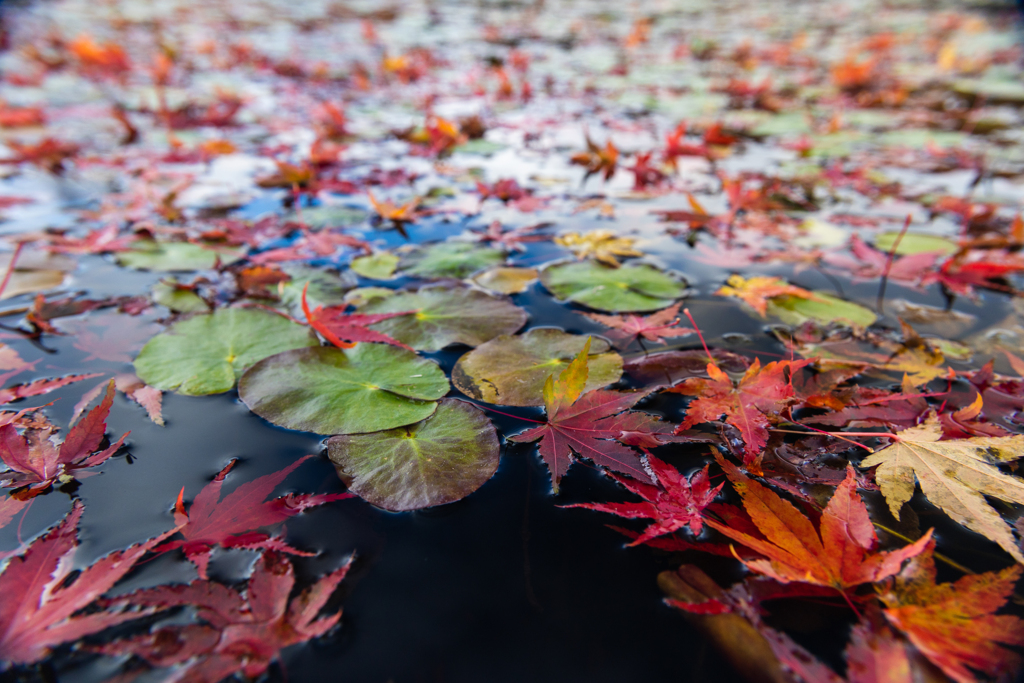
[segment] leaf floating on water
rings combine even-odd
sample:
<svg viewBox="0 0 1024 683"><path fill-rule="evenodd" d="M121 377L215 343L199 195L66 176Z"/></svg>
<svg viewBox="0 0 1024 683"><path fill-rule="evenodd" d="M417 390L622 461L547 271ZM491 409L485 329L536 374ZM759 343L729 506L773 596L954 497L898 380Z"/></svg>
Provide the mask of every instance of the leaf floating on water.
<svg viewBox="0 0 1024 683"><path fill-rule="evenodd" d="M384 333L421 351L437 351L452 344L462 344L475 347L501 335L513 334L526 323L528 317L525 310L511 303L508 299L491 295L462 286L430 285L411 291L401 291L386 299L372 302L360 308L360 312L371 315L392 314L398 316L371 324L372 329Z"/></svg>
<svg viewBox="0 0 1024 683"><path fill-rule="evenodd" d="M525 292L538 278L540 272L533 268L507 267L493 267L471 278L474 283L488 290L507 295Z"/></svg>
<svg viewBox="0 0 1024 683"><path fill-rule="evenodd" d="M553 328L534 328L521 335L498 337L461 356L452 372L452 383L467 396L490 403L515 406L538 406L544 404L544 386L550 377L557 374L570 364L587 342L587 337L572 335ZM618 380L622 372L622 358L603 340L593 339L588 360L590 373L585 389L590 390L605 386Z"/></svg>
<svg viewBox="0 0 1024 683"><path fill-rule="evenodd" d="M596 260L609 266L618 267L620 263L616 257L622 256L631 257L644 257L644 253L637 250L633 247L636 239L620 236L609 230L598 230L583 234L572 232L555 237L554 242L559 245L568 248L580 259L592 257Z"/></svg>
<svg viewBox="0 0 1024 683"><path fill-rule="evenodd" d="M201 245L187 242L135 242L134 249L121 251L117 255L117 260L120 265L133 269L159 271L184 271L207 270L214 268L219 264L227 265L240 259L244 253L238 249L226 248L207 248Z"/></svg>
<svg viewBox="0 0 1024 683"><path fill-rule="evenodd" d="M450 503L466 497L488 481L497 469L500 455L499 441L494 427L481 410L466 402L453 399L442 399L438 405L436 412L425 420L408 426L373 433L335 436L328 441L328 455L351 491L373 505L392 511L406 511Z"/></svg>
<svg viewBox="0 0 1024 683"><path fill-rule="evenodd" d="M456 278L461 279L488 267L503 264L505 260L504 253L497 249L468 242L449 241L414 248L401 258L400 271L402 275L428 279Z"/></svg>
<svg viewBox="0 0 1024 683"><path fill-rule="evenodd" d="M419 357L413 352L385 344L360 343L353 348L343 349L320 347L297 349L270 356L252 366L239 381L239 396L252 411L273 423L286 428L323 434L348 434L380 431L419 422L435 412L438 400L449 391L449 382L436 363Z"/></svg>
<svg viewBox="0 0 1024 683"><path fill-rule="evenodd" d="M984 498L989 496L1012 503L1024 504L1024 480L1000 471L997 465L1014 461L1024 456L1024 436L986 437L940 441L942 429L934 412L922 425L898 432L898 441L861 460L860 466L865 468L878 466L875 477L894 516L899 520L901 507L912 497L915 490L915 476L928 500L948 514L954 521L996 542L1019 562L1024 564L1024 554L1018 546L1010 527Z"/></svg>
<svg viewBox="0 0 1024 683"><path fill-rule="evenodd" d="M259 309L226 308L207 315L199 315L176 323L149 341L135 360L136 373L147 384L158 389L189 395L206 395L229 391L245 369L261 359L285 350L318 345L317 341L308 329L279 315Z"/></svg>
<svg viewBox="0 0 1024 683"><path fill-rule="evenodd" d="M786 296L809 300L820 300L817 295L807 290L787 283L779 278L773 277L761 277L744 278L739 275L733 275L727 280L727 284L721 287L714 293L718 296L726 296L738 298L749 305L763 317L766 315L769 299Z"/></svg>
<svg viewBox="0 0 1024 683"><path fill-rule="evenodd" d="M630 263L617 268L590 261L555 264L541 270L541 281L559 300L582 304L598 310L613 312L652 311L667 307L685 294L685 283L647 264Z"/></svg>
<svg viewBox="0 0 1024 683"><path fill-rule="evenodd" d="M351 263L350 268L359 275L368 279L381 280L387 280L393 278L400 259L395 255L388 252L377 252L371 255L356 257Z"/></svg>
<svg viewBox="0 0 1024 683"><path fill-rule="evenodd" d="M589 318L613 330L604 335L614 341L617 347L624 348L634 341L641 338L657 343L664 343L664 338L674 338L694 334L694 329L677 327L680 304L676 304L668 308L651 315L642 317L634 315L610 316L595 314L584 314Z"/></svg>

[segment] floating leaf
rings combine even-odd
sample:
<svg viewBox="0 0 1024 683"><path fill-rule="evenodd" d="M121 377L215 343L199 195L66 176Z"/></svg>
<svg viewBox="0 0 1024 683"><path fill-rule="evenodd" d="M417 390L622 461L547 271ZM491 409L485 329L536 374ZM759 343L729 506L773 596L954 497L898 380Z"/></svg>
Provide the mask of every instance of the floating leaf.
<svg viewBox="0 0 1024 683"><path fill-rule="evenodd" d="M835 297L821 291L812 291L814 299L788 295L773 298L768 301L766 311L769 315L778 318L787 324L796 326L811 320L826 324L839 321L843 321L863 327L871 326L877 319L877 314L864 306Z"/></svg>
<svg viewBox="0 0 1024 683"><path fill-rule="evenodd" d="M581 259L592 257L596 260L612 267L619 267L617 256L637 257L645 255L633 247L636 239L620 236L609 230L598 230L583 234L572 232L555 237L554 242L559 245L567 248Z"/></svg>
<svg viewBox="0 0 1024 683"><path fill-rule="evenodd" d="M915 473L923 492L930 502L943 510L956 522L996 542L1019 562L1024 564L1024 556L1015 541L1010 527L986 501L985 495L1018 504L1024 504L1024 480L999 471L997 465L1013 461L1024 455L1024 436L996 437L981 437L940 441L942 430L938 419L933 412L924 424L899 432L898 441L860 461L861 468L880 466L874 475L893 515L899 520L901 507L913 496L915 488Z"/></svg>
<svg viewBox="0 0 1024 683"><path fill-rule="evenodd" d="M685 293L685 284L679 279L665 273L650 265L632 263L616 268L589 261L575 263L562 263L549 266L541 270L541 282L560 300L583 304L595 309L612 312L651 311L669 306Z"/></svg>
<svg viewBox="0 0 1024 683"><path fill-rule="evenodd" d="M371 329L384 333L418 350L436 351L455 343L478 346L500 335L512 334L524 325L528 317L526 311L503 297L497 297L461 286L433 285L413 291L400 292L389 298L372 302L361 308L359 313L376 314L416 311L412 314L396 317L370 325Z"/></svg>
<svg viewBox="0 0 1024 683"><path fill-rule="evenodd" d="M550 376L560 373L577 356L589 337L568 334L554 328L535 328L522 335L497 337L461 357L452 371L452 381L458 389L467 395L489 403L517 406L538 406L544 403L543 392L545 383ZM622 357L611 351L607 342L594 338L588 359L589 377L585 387L586 392L618 381L622 371Z"/></svg>
<svg viewBox="0 0 1024 683"><path fill-rule="evenodd" d="M148 342L135 360L136 373L147 385L163 390L175 390L184 395L203 395L220 393L230 390L244 370L257 361L285 350L319 344L309 329L274 313L257 309L226 308L207 315L199 315L177 323Z"/></svg>
<svg viewBox="0 0 1024 683"><path fill-rule="evenodd" d="M367 434L334 436L328 442L328 454L349 489L372 504L391 511L413 510L458 501L478 489L495 473L499 462L500 448L495 428L481 410L465 401L443 398L434 414L423 421L404 427Z"/></svg>
<svg viewBox="0 0 1024 683"><path fill-rule="evenodd" d="M769 301L786 296L807 300L814 300L818 297L808 290L789 284L780 278L763 276L747 278L737 275L733 275L728 278L727 283L716 291L715 295L739 298L757 311L762 317L766 315L766 311Z"/></svg>
<svg viewBox="0 0 1024 683"><path fill-rule="evenodd" d="M361 256L353 259L350 265L351 269L359 275L366 278L378 280L387 280L393 277L400 258L388 252L377 252L367 256Z"/></svg>
<svg viewBox="0 0 1024 683"><path fill-rule="evenodd" d="M533 268L507 267L493 267L473 277L473 282L486 289L504 294L512 294L524 292L538 278L539 272Z"/></svg>
<svg viewBox="0 0 1024 683"><path fill-rule="evenodd" d="M401 261L402 275L431 279L448 278L464 278L479 270L503 263L505 256L500 250L467 242L444 242L416 248L404 256Z"/></svg>
<svg viewBox="0 0 1024 683"><path fill-rule="evenodd" d="M393 346L369 343L361 343L350 349L323 347L295 349L266 358L253 366L242 377L239 384L239 396L252 411L273 423L286 428L325 434L363 433L395 428L423 420L433 414L437 406L436 401L448 393L449 385L442 370L434 362L418 357L415 353Z"/></svg>
<svg viewBox="0 0 1024 683"><path fill-rule="evenodd" d="M341 274L332 269L315 268L300 264L291 263L283 265L283 269L292 279L278 286L282 303L297 311L301 309L303 291L307 290L307 301L310 306L329 306L343 304L346 293L355 286L356 280L348 271Z"/></svg>
<svg viewBox="0 0 1024 683"><path fill-rule="evenodd" d="M900 241L894 253L901 256L925 253L933 253L954 254L958 249L957 244L949 239L933 235L907 232ZM900 232L886 232L877 236L874 242L875 248L886 253L891 252Z"/></svg>
<svg viewBox="0 0 1024 683"><path fill-rule="evenodd" d="M236 249L219 248L215 250L187 242L138 242L138 248L121 252L116 257L119 264L126 267L143 270L168 271L188 271L212 269L219 264L226 265L241 259L243 251Z"/></svg>
<svg viewBox="0 0 1024 683"><path fill-rule="evenodd" d="M152 298L155 303L162 305L175 312L184 313L191 313L208 312L210 307L205 301L189 288L180 286L175 280L160 281L153 287Z"/></svg>

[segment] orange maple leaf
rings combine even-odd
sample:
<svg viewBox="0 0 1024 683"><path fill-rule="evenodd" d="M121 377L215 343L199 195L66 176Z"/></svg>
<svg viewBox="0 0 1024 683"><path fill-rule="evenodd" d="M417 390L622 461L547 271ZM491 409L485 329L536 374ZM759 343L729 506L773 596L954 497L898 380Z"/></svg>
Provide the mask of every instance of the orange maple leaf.
<svg viewBox="0 0 1024 683"><path fill-rule="evenodd" d="M994 677L1018 669L1020 656L998 645L1024 646L1024 621L1014 616L994 614L1007 602L1022 571L1019 564L1001 571L964 576L954 583L937 584L933 555L934 541L930 539L921 553L879 593L887 608L883 611L890 623L904 632L912 643L930 660L958 683L973 683L977 680L972 669Z"/></svg>
<svg viewBox="0 0 1024 683"><path fill-rule="evenodd" d="M416 197L401 206L396 205L390 201L378 201L374 196L372 192L367 192L370 202L374 209L383 219L392 221L396 223L415 222L417 215L417 208L419 204L420 198Z"/></svg>
<svg viewBox="0 0 1024 683"><path fill-rule="evenodd" d="M815 301L823 301L808 290L789 284L779 278L762 276L746 279L739 275L731 275L724 286L714 293L719 296L732 296L740 299L755 309L762 317L766 316L768 299L787 295Z"/></svg>
<svg viewBox="0 0 1024 683"><path fill-rule="evenodd" d="M709 518L704 521L714 529L767 558L743 562L747 567L782 583L799 582L832 587L840 591L865 583L876 582L896 574L904 561L922 553L931 539L931 530L913 544L889 552L875 552L877 537L863 501L859 497L853 468L848 466L846 478L839 486L823 511L818 530L807 517L768 488L747 477L734 465L716 453L716 457L742 498L744 508L764 538L759 538Z"/></svg>
<svg viewBox="0 0 1024 683"><path fill-rule="evenodd" d="M605 180L609 180L615 173L619 152L610 139L606 143L604 148L599 147L590 139L589 134L585 134L587 151L575 154L570 158L573 164L584 166L587 170L585 180L595 173L602 172Z"/></svg>

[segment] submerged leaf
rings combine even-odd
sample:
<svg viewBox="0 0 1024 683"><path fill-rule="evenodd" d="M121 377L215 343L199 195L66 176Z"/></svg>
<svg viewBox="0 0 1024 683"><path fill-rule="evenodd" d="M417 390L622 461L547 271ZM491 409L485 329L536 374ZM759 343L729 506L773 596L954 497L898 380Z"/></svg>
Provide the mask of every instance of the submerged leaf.
<svg viewBox="0 0 1024 683"><path fill-rule="evenodd" d="M374 433L334 436L328 442L328 454L351 491L372 504L390 511L413 510L452 502L462 499L483 485L496 471L500 455L498 438L494 427L481 410L466 402L453 399L442 399L434 414L422 421L408 426Z"/></svg>
<svg viewBox="0 0 1024 683"><path fill-rule="evenodd" d="M544 387L549 377L562 371L577 355L587 342L587 337L572 335L553 328L534 328L521 335L497 337L462 356L452 371L452 381L458 389L470 397L490 403L517 406L538 406L544 403ZM618 380L622 372L622 358L616 353L610 351L607 342L594 338L588 359L589 369L586 391L605 386Z"/></svg>
<svg viewBox="0 0 1024 683"><path fill-rule="evenodd" d="M147 384L161 390L175 390L184 395L205 395L230 391L243 371L257 361L285 350L318 345L317 341L308 329L274 313L258 309L225 308L208 315L199 315L177 323L148 342L135 360L136 373Z"/></svg>
<svg viewBox="0 0 1024 683"><path fill-rule="evenodd" d="M323 434L347 434L371 432L398 427L421 421L434 413L438 400L449 391L448 381L436 363L419 357L413 352L385 344L362 343L350 349L320 347L296 349L265 358L247 371L239 381L239 396L250 410L273 423L286 428Z"/></svg>

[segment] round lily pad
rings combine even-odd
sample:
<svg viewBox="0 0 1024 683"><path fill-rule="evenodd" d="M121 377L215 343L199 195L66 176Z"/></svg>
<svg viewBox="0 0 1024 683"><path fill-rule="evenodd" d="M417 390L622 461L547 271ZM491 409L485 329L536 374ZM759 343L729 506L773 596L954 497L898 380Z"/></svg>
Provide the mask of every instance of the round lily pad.
<svg viewBox="0 0 1024 683"><path fill-rule="evenodd" d="M504 297L495 296L462 286L432 285L413 291L400 292L386 299L374 301L360 309L361 313L386 313L412 311L417 313L393 318L372 325L371 329L385 333L417 350L436 351L456 342L475 347L503 334L512 334L524 325L528 317L527 312Z"/></svg>
<svg viewBox="0 0 1024 683"><path fill-rule="evenodd" d="M907 232L896 247L895 254L900 255L907 255L934 252L949 254L955 253L959 248L955 242L943 237L926 234ZM873 245L878 249L885 252L891 251L900 232L887 232L878 235Z"/></svg>
<svg viewBox="0 0 1024 683"><path fill-rule="evenodd" d="M139 248L122 252L117 255L117 261L121 266L142 270L167 271L187 271L213 269L219 263L226 265L241 259L242 251L237 249L221 248L215 250L196 244L185 242L141 242Z"/></svg>
<svg viewBox="0 0 1024 683"><path fill-rule="evenodd" d="M595 309L609 312L644 311L658 310L670 305L685 293L685 283L679 279L669 275L648 264L629 264L616 268L591 261L552 264L541 271L541 281L559 300L580 303Z"/></svg>
<svg viewBox="0 0 1024 683"><path fill-rule="evenodd" d="M769 315L779 318L785 323L791 325L800 325L809 320L813 320L823 324L827 324L838 321L845 321L863 327L871 326L877 319L877 315L869 309L861 305L838 298L821 291L813 291L817 300L788 295L770 298L766 310Z"/></svg>
<svg viewBox="0 0 1024 683"><path fill-rule="evenodd" d="M356 257L350 264L351 269L359 275L368 279L383 280L391 279L399 262L399 257L388 252L377 252L371 255Z"/></svg>
<svg viewBox="0 0 1024 683"><path fill-rule="evenodd" d="M495 428L481 410L465 401L443 398L434 414L423 421L404 427L371 433L335 436L328 441L328 454L350 490L372 504L390 511L414 510L457 501L475 491L494 475L499 463L500 447Z"/></svg>
<svg viewBox="0 0 1024 683"><path fill-rule="evenodd" d="M410 351L386 344L361 343L350 349L323 347L296 349L265 358L247 371L239 381L239 394L244 403L255 413L277 425L291 429L326 434L347 434L380 431L419 422L434 413L437 401L449 391L449 384L443 372L436 363L422 358Z"/></svg>
<svg viewBox="0 0 1024 683"><path fill-rule="evenodd" d="M435 244L419 247L405 255L401 260L402 274L409 276L431 279L450 278L462 279L479 270L505 262L504 254L500 250L467 242L443 242Z"/></svg>
<svg viewBox="0 0 1024 683"><path fill-rule="evenodd" d="M144 347L134 362L136 373L146 384L162 390L175 390L184 395L207 395L229 391L246 368L265 357L287 350L317 345L316 338L309 329L273 313L258 309L225 308L208 315L198 315L174 324L166 331L152 338Z"/></svg>
<svg viewBox="0 0 1024 683"><path fill-rule="evenodd" d="M560 373L579 353L587 340L586 336L572 335L553 328L535 328L522 335L498 337L463 355L452 370L452 380L456 387L466 395L489 403L514 406L543 406L543 386L549 376ZM602 339L594 337L592 341L588 363L589 371L585 391L602 387L617 381L622 373L622 358Z"/></svg>

